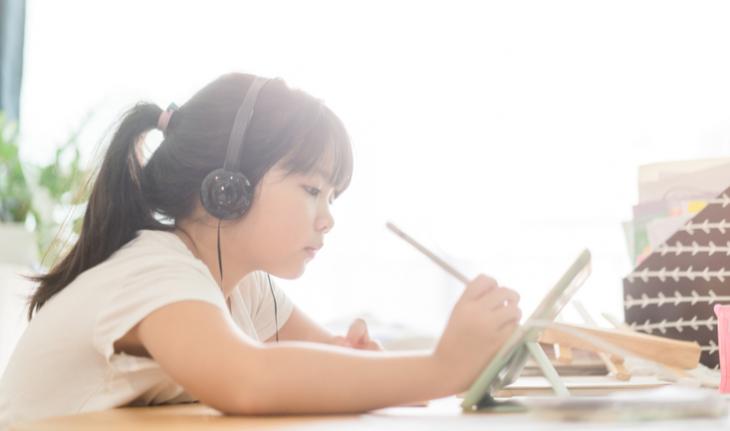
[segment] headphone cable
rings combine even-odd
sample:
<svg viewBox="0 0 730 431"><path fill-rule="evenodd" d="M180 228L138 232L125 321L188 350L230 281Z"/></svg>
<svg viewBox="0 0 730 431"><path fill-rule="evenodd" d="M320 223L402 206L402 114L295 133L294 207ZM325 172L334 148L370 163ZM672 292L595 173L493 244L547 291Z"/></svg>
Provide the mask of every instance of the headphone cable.
<svg viewBox="0 0 730 431"><path fill-rule="evenodd" d="M271 279L270 274L267 273L267 277L274 304L275 329L276 330L275 334L275 339L277 343L279 342L278 325L278 313L276 296L275 296L273 288Z"/></svg>
<svg viewBox="0 0 730 431"><path fill-rule="evenodd" d="M219 271L220 276L221 288L223 287L223 270L221 250L221 241L220 237L221 223L221 219L218 220L217 233L217 251Z"/></svg>
<svg viewBox="0 0 730 431"><path fill-rule="evenodd" d="M278 326L278 306L271 279L270 274L267 273L267 277L270 290L273 299L274 307L275 329L275 339L278 344L279 341ZM220 232L221 226L221 221L220 218L218 222L217 233L217 252L221 285L223 285L223 270L221 248Z"/></svg>

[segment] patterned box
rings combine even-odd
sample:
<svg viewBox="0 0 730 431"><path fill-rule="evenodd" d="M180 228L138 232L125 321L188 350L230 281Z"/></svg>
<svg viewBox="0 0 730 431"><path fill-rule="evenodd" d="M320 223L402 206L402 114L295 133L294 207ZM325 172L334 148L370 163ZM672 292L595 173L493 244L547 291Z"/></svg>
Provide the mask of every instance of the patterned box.
<svg viewBox="0 0 730 431"><path fill-rule="evenodd" d="M719 365L717 341L717 319L713 310L714 304L730 304L730 187L716 198L707 201L707 206L653 252L627 276L623 280L625 322L635 330L676 339L699 342L702 350L701 363L716 370Z"/></svg>

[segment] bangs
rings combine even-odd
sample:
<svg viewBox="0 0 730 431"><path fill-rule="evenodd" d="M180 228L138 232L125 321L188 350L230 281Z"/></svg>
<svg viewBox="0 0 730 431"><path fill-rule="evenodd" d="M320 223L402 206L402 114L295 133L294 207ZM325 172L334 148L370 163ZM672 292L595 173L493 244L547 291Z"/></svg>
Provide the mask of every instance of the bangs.
<svg viewBox="0 0 730 431"><path fill-rule="evenodd" d="M289 174L299 174L308 175L316 173L319 169L327 176L326 180L334 187L336 196L338 196L347 189L351 180L353 168L353 159L350 139L340 119L326 106L320 105L319 112L310 129L304 136L299 145L294 145L290 154L285 157L283 166Z"/></svg>

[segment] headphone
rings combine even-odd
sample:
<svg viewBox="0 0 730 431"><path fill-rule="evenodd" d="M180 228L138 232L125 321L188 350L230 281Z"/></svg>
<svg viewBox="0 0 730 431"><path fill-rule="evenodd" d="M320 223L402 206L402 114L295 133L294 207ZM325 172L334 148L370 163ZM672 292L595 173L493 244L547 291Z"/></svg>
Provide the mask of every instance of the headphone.
<svg viewBox="0 0 730 431"><path fill-rule="evenodd" d="M244 99L237 112L229 139L226 156L223 167L210 172L204 179L201 185L200 195L203 206L210 214L220 219L230 220L238 218L244 214L250 206L253 196L253 188L247 177L237 169L240 150L245 139L247 130L253 117L256 100L261 89L270 79L256 77L247 92Z"/></svg>
<svg viewBox="0 0 730 431"><path fill-rule="evenodd" d="M223 167L215 170L206 175L201 185L200 194L202 205L208 213L219 219L218 226L217 244L218 260L221 282L223 278L223 269L220 242L220 236L221 220L230 220L238 218L244 215L250 207L253 199L254 188L248 178L241 172L238 163L240 151L245 139L247 130L254 115L256 100L260 91L270 80L265 78L256 77L250 85L238 110L231 131L226 156ZM277 304L270 276L267 274L268 283L273 298L276 335L276 341L279 342L278 329L278 313Z"/></svg>

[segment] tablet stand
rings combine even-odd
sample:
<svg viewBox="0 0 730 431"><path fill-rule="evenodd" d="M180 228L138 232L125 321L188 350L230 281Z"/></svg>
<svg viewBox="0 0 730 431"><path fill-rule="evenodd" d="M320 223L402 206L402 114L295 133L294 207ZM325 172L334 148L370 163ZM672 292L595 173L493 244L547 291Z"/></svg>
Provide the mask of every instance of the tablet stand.
<svg viewBox="0 0 730 431"><path fill-rule="evenodd" d="M527 341L526 344L528 351L536 362L543 373L544 377L548 380L557 396L569 396L570 394L565 384L561 379L548 357L540 346L538 342L532 341Z"/></svg>
<svg viewBox="0 0 730 431"><path fill-rule="evenodd" d="M529 353L535 361L557 396L569 396L570 394L565 384L561 379L550 360L537 341L526 341L524 345ZM496 401L489 393L481 399L477 405L477 410L487 409L507 412L525 409L520 404L513 401Z"/></svg>
<svg viewBox="0 0 730 431"><path fill-rule="evenodd" d="M523 345L535 361L557 396L570 396L569 391L539 343L560 345L562 347L575 348L598 353L609 354L589 340L598 341L603 344L609 344L620 348L638 357L661 364L671 369L684 370L693 369L699 365L700 347L697 343L676 340L640 333L589 327L560 323L556 323L552 327L544 329L540 335L539 341L524 341ZM510 411L511 407L503 401L497 401L490 395L485 395L476 406L478 410L482 409ZM623 358L617 358L610 361L616 360L619 365L623 362ZM588 337L576 337L577 332Z"/></svg>

